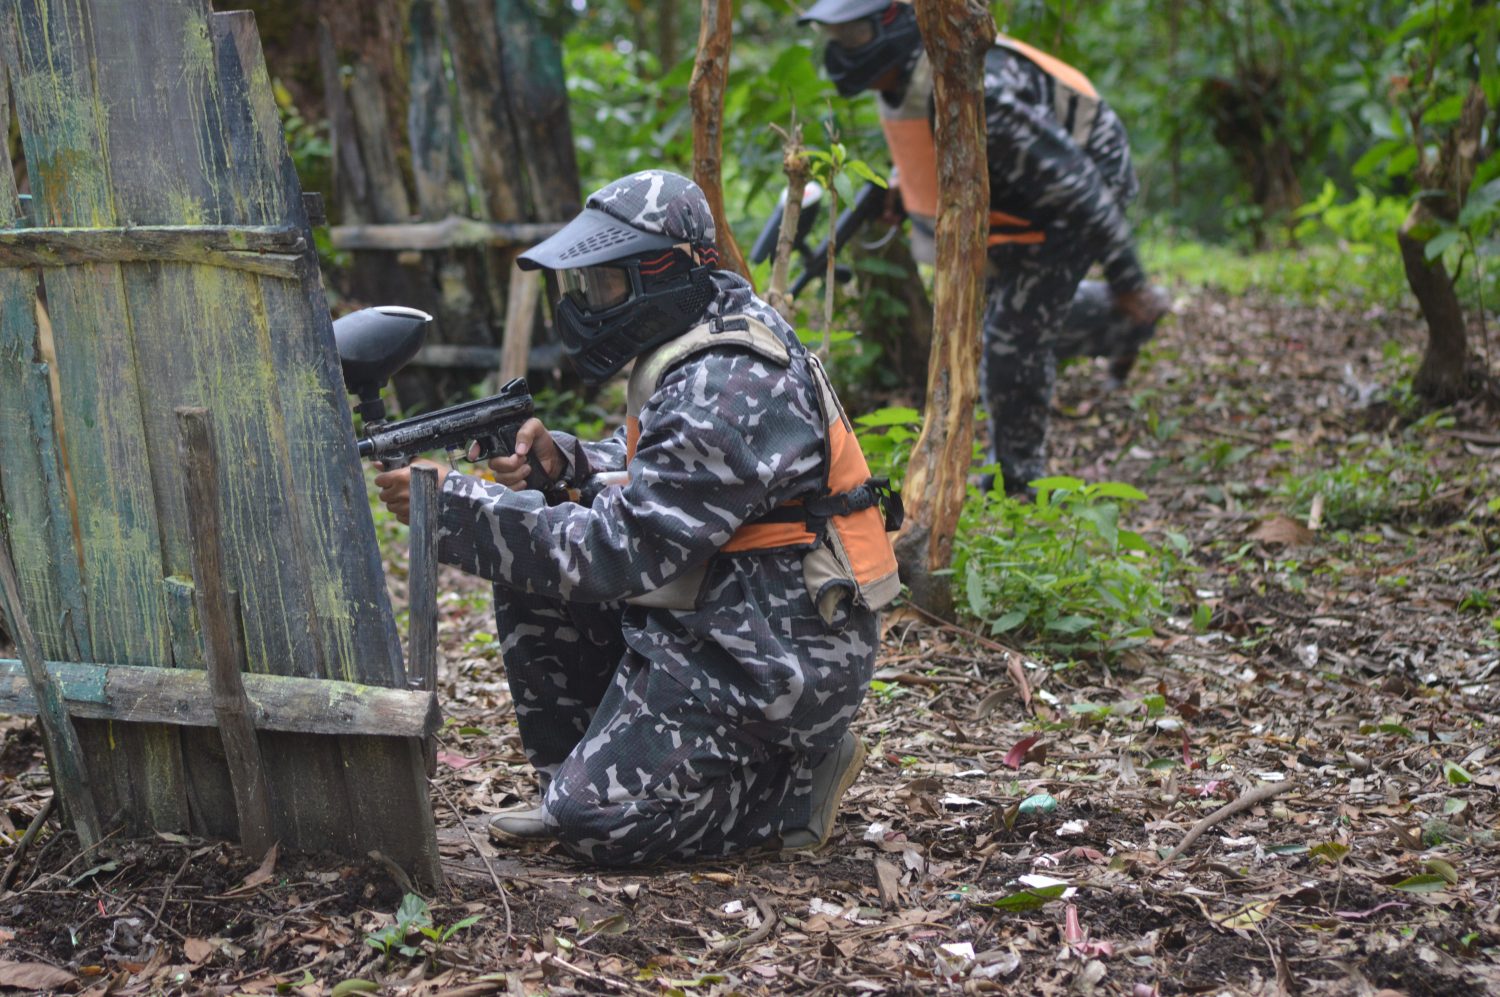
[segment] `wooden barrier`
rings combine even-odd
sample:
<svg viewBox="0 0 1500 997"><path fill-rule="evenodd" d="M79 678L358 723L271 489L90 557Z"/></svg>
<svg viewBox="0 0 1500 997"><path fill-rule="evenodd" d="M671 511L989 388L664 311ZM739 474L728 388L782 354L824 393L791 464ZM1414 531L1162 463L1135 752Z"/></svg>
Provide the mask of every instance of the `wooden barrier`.
<svg viewBox="0 0 1500 997"><path fill-rule="evenodd" d="M14 100L32 198L29 225L20 208L9 150L0 151L0 503L16 577L16 614L30 621L78 742L103 832L177 831L242 837L252 851L279 840L286 848L360 855L377 849L425 883L441 880L423 758L434 703L412 696L390 607L307 220L251 14L211 12L206 0L19 0L0 11L4 64L0 117ZM15 681L18 662L0 662L0 709L26 711ZM378 703L408 718L400 727L339 722ZM56 369L49 365L43 326L50 324ZM32 687L33 709L52 695ZM160 707L173 689L180 712Z"/></svg>

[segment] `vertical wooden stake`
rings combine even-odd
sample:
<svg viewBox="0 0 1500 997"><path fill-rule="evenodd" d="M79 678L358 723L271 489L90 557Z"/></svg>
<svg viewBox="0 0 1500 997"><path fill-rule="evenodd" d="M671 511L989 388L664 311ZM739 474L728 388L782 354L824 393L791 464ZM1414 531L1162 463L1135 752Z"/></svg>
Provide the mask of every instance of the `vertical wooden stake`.
<svg viewBox="0 0 1500 997"><path fill-rule="evenodd" d="M218 463L209 411L201 408L181 407L176 409L179 432L179 457L183 467L199 616L204 633L204 649L215 714L225 751L239 819L241 845L248 855L259 860L274 844L270 810L270 793L262 762L251 706L244 690L241 671L244 654L238 623L238 600L225 584L222 560Z"/></svg>
<svg viewBox="0 0 1500 997"><path fill-rule="evenodd" d="M800 217L810 166L802 141L802 126L797 120L794 106L789 126L785 131L775 124L771 127L783 138L783 170L787 178L786 197L766 299L789 322L792 316L791 304L787 294L790 262L795 236L800 223Z"/></svg>
<svg viewBox="0 0 1500 997"><path fill-rule="evenodd" d="M435 692L437 687L437 539L438 485L436 468L416 464L411 473L410 539L408 573L409 660L408 683L428 692ZM435 774L435 740L429 736L425 748L428 776Z"/></svg>
<svg viewBox="0 0 1500 997"><path fill-rule="evenodd" d="M55 793L62 801L84 848L92 848L103 838L81 746L71 720L66 712L60 691L46 669L40 646L21 605L19 578L10 554L8 538L0 527L0 607L5 613L36 699L44 736L44 742Z"/></svg>
<svg viewBox="0 0 1500 997"><path fill-rule="evenodd" d="M499 376L501 386L513 378L525 376L528 368L533 328L540 299L542 283L539 274L523 271L511 262Z"/></svg>
<svg viewBox="0 0 1500 997"><path fill-rule="evenodd" d="M690 82L690 100L692 111L694 148L693 178L706 195L714 220L721 267L749 278L749 268L734 238L724 211L721 173L722 169L723 104L732 40L732 0L702 0L697 56Z"/></svg>
<svg viewBox="0 0 1500 997"><path fill-rule="evenodd" d="M952 614L951 576L937 573L949 565L972 456L977 379L989 197L983 93L983 59L997 32L987 7L978 0L915 0L916 15L933 70L935 89L935 138L938 151L939 199L936 247L935 315L923 427L912 453L903 492L907 522L895 545L905 578L916 603L943 617Z"/></svg>

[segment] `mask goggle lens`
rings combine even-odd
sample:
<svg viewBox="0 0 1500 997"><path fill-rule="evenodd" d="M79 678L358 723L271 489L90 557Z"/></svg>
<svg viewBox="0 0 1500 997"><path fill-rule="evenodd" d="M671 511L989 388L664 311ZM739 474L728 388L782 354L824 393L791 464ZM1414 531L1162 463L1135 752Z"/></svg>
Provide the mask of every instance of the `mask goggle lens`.
<svg viewBox="0 0 1500 997"><path fill-rule="evenodd" d="M822 35L829 43L844 49L858 49L868 44L876 38L875 20L872 16L854 21L834 24L824 23L819 25Z"/></svg>
<svg viewBox="0 0 1500 997"><path fill-rule="evenodd" d="M580 307L592 312L596 312L617 306L629 299L632 289L629 273L625 269L608 266L593 266L558 271L558 280L564 296L571 296Z"/></svg>

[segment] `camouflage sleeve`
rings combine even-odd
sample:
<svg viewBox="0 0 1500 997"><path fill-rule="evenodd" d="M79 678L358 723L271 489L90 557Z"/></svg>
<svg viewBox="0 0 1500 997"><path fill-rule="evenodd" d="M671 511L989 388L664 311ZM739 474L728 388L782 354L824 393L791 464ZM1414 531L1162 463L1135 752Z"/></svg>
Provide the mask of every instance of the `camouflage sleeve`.
<svg viewBox="0 0 1500 997"><path fill-rule="evenodd" d="M992 188L1013 190L1044 214L1055 218L1103 260L1110 288L1120 293L1145 285L1145 276L1135 253L1130 226L1094 161L1063 130L1052 114L1024 95L1030 84L1022 75L1028 68L1021 59L1004 59L997 70L986 74L987 154Z"/></svg>
<svg viewBox="0 0 1500 997"><path fill-rule="evenodd" d="M577 602L610 602L653 590L714 555L743 521L819 484L823 451L815 399L792 374L748 353L725 352L704 353L671 371L641 413L641 435L627 486L607 489L588 507L568 503L548 508L538 491L516 491L456 473L445 480L440 505L439 552L441 559L503 586Z"/></svg>
<svg viewBox="0 0 1500 997"><path fill-rule="evenodd" d="M587 442L579 440L575 435L563 431L549 430L564 459L566 466L561 476L561 480L578 485L591 474L624 469L625 462L625 430L621 426L610 438L601 441Z"/></svg>

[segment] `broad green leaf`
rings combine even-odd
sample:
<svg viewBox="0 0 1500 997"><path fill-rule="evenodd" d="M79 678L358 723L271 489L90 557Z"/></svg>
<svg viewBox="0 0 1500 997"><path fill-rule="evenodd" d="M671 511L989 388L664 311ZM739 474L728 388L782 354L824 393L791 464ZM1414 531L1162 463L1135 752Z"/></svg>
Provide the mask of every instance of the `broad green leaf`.
<svg viewBox="0 0 1500 997"><path fill-rule="evenodd" d="M1409 877L1393 885L1394 889L1415 893L1423 893L1436 892L1444 889L1450 884L1444 876L1438 874L1426 873Z"/></svg>
<svg viewBox="0 0 1500 997"><path fill-rule="evenodd" d="M380 988L379 984L373 981L362 979L355 978L345 980L335 985L330 993L331 997L349 997L349 995L365 993L377 993Z"/></svg>
<svg viewBox="0 0 1500 997"><path fill-rule="evenodd" d="M1443 254L1447 249L1456 244L1461 234L1457 229L1449 228L1440 232L1428 241L1424 248L1425 258L1429 261L1435 260Z"/></svg>
<svg viewBox="0 0 1500 997"><path fill-rule="evenodd" d="M1105 481L1092 486L1092 494L1102 497L1123 499L1137 501L1145 501L1149 497L1143 492L1128 484L1116 481Z"/></svg>
<svg viewBox="0 0 1500 997"><path fill-rule="evenodd" d="M1021 912L1041 908L1051 901L1060 898L1068 887L1064 883L1033 889L1026 889L995 900L982 902L977 905L1009 912Z"/></svg>
<svg viewBox="0 0 1500 997"><path fill-rule="evenodd" d="M1449 884L1456 885L1459 881L1459 876L1456 868L1443 859L1433 858L1424 861L1424 869L1429 873L1440 876Z"/></svg>
<svg viewBox="0 0 1500 997"><path fill-rule="evenodd" d="M1005 613L993 621L991 625L991 635L997 635L1010 631L1025 621L1028 615L1026 611L1017 609Z"/></svg>
<svg viewBox="0 0 1500 997"><path fill-rule="evenodd" d="M1314 846L1309 850L1311 854L1330 863L1336 863L1343 859L1350 851L1349 847L1337 842L1329 841Z"/></svg>
<svg viewBox="0 0 1500 997"><path fill-rule="evenodd" d="M1457 764L1446 760L1443 764L1443 770L1446 781L1452 785L1466 785L1472 783L1473 778L1464 768Z"/></svg>
<svg viewBox="0 0 1500 997"><path fill-rule="evenodd" d="M874 427L912 424L921 422L921 416L917 409L906 407L886 407L864 415L855 420L858 425Z"/></svg>

